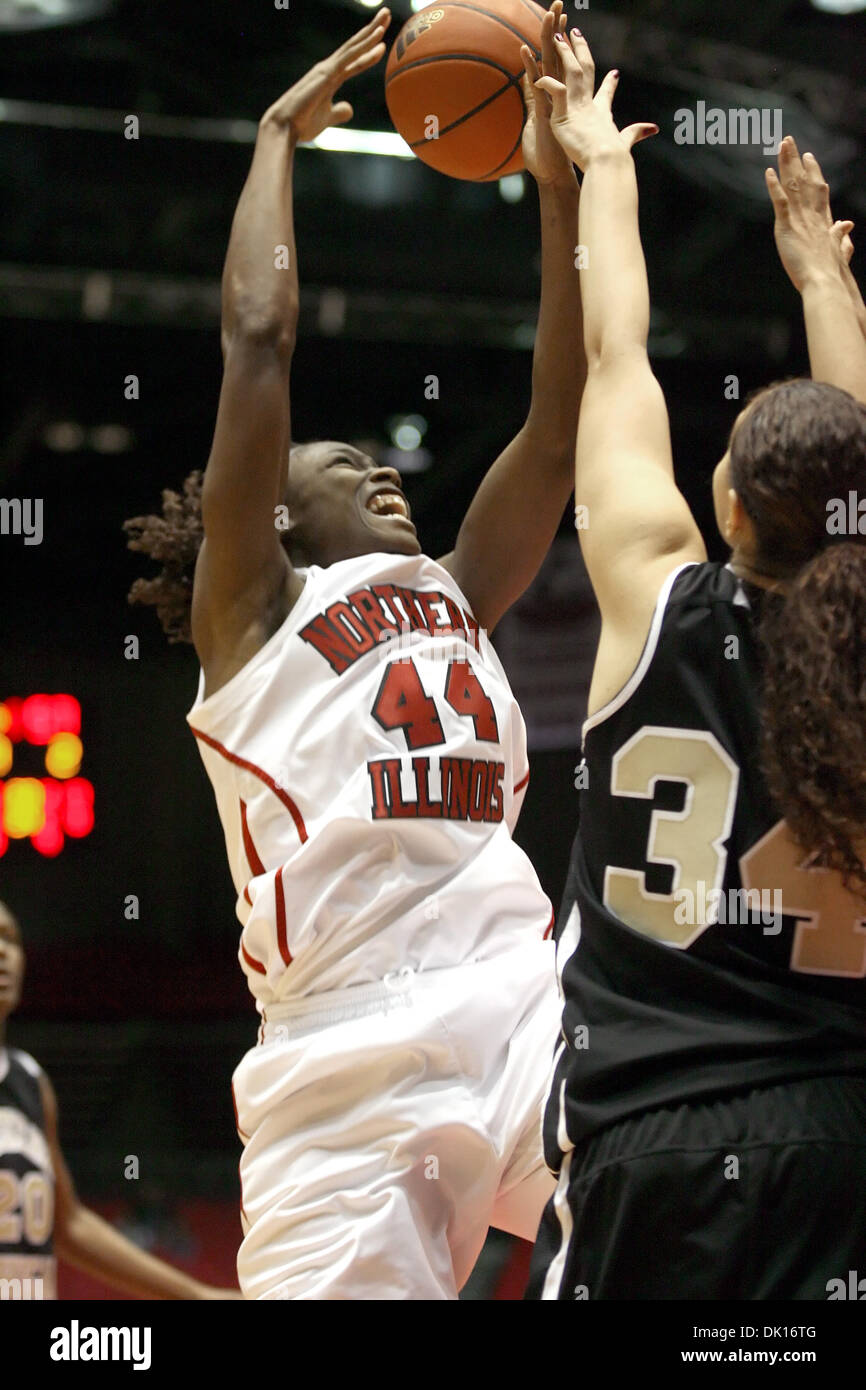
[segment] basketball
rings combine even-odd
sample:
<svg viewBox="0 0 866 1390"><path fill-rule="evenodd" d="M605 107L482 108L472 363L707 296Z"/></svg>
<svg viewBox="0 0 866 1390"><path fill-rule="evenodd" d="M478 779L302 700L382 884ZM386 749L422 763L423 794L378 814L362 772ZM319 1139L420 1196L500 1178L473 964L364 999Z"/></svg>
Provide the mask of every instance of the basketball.
<svg viewBox="0 0 866 1390"><path fill-rule="evenodd" d="M526 114L521 82L525 73L519 48L525 43L539 56L544 8L530 0L485 0L484 4L450 3L446 0L414 14L401 29L389 56L386 74L386 100L394 126L420 159L438 171L454 178L476 181L495 180L523 169L521 142Z"/></svg>

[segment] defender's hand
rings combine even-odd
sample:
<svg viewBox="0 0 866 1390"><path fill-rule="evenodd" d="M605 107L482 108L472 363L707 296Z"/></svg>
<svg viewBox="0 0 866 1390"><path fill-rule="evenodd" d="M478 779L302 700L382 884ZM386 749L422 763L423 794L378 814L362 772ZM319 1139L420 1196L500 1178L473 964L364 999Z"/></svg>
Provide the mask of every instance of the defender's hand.
<svg viewBox="0 0 866 1390"><path fill-rule="evenodd" d="M385 51L383 37L391 20L390 10L382 8L373 19L329 57L318 63L276 102L266 112L260 124L289 128L298 144L312 141L328 127L345 124L354 115L352 106L345 101L334 104L333 97L344 81L365 71L381 59Z"/></svg>
<svg viewBox="0 0 866 1390"><path fill-rule="evenodd" d="M766 183L775 213L774 237L782 265L797 290L801 291L810 275L836 271L847 265L854 250L850 238L851 223L834 223L830 208L829 189L817 160L808 152L801 160L794 138L787 135L781 143L778 155L778 176L773 168L766 171Z"/></svg>
<svg viewBox="0 0 866 1390"><path fill-rule="evenodd" d="M629 152L635 143L657 133L659 127L653 123L635 123L619 132L613 120L611 106L619 75L616 70L608 73L594 96L595 67L588 43L579 30L573 29L571 35L554 35L564 81L545 76L535 83L536 87L549 94L553 103L551 126L553 133L567 155L584 171L592 159L612 151Z"/></svg>

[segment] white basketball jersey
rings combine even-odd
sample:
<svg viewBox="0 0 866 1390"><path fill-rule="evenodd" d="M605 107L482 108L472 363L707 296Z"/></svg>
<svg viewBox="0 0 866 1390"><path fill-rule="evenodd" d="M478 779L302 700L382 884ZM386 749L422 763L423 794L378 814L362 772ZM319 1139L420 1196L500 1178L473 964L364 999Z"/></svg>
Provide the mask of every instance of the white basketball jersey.
<svg viewBox="0 0 866 1390"><path fill-rule="evenodd" d="M230 682L203 700L204 676L188 719L216 794L242 926L239 958L259 1005L376 980L402 968L435 969L498 953L535 935L542 938L552 925L551 907L527 858L511 839L528 779L525 727L502 667L453 578L429 557L375 553L302 572L306 587L283 625Z"/></svg>

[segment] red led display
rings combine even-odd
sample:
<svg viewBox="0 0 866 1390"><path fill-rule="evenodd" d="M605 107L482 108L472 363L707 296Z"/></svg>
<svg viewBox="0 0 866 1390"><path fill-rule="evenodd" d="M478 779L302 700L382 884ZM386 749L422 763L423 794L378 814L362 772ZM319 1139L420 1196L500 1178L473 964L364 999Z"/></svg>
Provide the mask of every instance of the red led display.
<svg viewBox="0 0 866 1390"><path fill-rule="evenodd" d="M67 837L82 838L91 832L94 822L93 806L94 789L89 781L77 775L82 757L80 704L71 694L37 694L24 698L12 696L0 703L0 857L7 851L10 839L29 839L36 850L46 857L54 857L62 851ZM45 768L52 776L14 776L14 746L17 742L45 748Z"/></svg>

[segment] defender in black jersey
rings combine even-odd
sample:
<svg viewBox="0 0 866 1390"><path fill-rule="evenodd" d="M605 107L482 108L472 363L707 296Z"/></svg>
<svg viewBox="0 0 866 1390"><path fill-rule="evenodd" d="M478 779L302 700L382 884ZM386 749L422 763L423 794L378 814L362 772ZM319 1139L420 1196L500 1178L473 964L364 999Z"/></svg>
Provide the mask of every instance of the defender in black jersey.
<svg viewBox="0 0 866 1390"><path fill-rule="evenodd" d="M782 262L803 295L813 375L828 385L798 380L767 389L740 414L715 479L716 518L733 549L729 565L708 564L700 535L674 482L665 406L647 360L648 294L639 237L634 163L608 112L616 78L608 77L593 103L594 73L586 41L577 37L564 56L567 85L553 84L556 136L584 171L579 240L590 249L583 281L584 325L590 373L581 412L576 474L581 544L602 612L602 631L584 733L579 824L556 936L564 1009L545 1123L545 1157L560 1181L539 1231L528 1296L552 1299L826 1299L851 1270L866 1270L866 533L850 503L866 480L866 344L861 302L851 289L842 227L833 224L818 163L786 140L780 153L781 181L769 179ZM856 524L843 530L828 524L842 498Z"/></svg>
<svg viewBox="0 0 866 1390"><path fill-rule="evenodd" d="M54 1173L47 1140L38 1064L26 1053L12 1049L0 1050L0 1298L49 1299L56 1298L56 1265L53 1250L54 1206Z"/></svg>
<svg viewBox="0 0 866 1390"><path fill-rule="evenodd" d="M239 1293L206 1286L137 1247L79 1201L57 1139L57 1103L49 1080L36 1061L23 1051L5 1047L5 1022L19 1002L24 971L24 955L18 923L8 908L0 902L0 1300L47 1300L56 1298L55 1242L60 1257L106 1282L145 1299L239 1299Z"/></svg>

